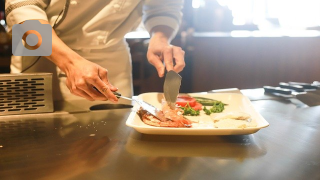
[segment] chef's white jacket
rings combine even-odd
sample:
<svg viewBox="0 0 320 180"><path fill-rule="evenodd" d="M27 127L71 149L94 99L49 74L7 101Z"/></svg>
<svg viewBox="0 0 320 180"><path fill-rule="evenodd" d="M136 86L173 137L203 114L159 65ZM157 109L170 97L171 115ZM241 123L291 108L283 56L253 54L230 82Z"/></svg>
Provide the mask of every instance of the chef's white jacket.
<svg viewBox="0 0 320 180"><path fill-rule="evenodd" d="M83 57L100 65L108 69L110 82L120 89L123 95L132 96L132 89L131 60L128 47L124 38L125 34L133 30L139 25L142 19L146 29L149 31L154 27L158 25L163 25L171 27L177 32L182 16L181 9L183 4L183 0L50 0L6 0L5 9L7 19L8 29L10 32L13 25L20 23L26 20L36 19L47 20L54 28L58 36L72 49ZM26 72L39 72L50 71L54 73L54 78L58 77L62 72L58 69L50 62L44 58L42 58ZM19 72L34 62L37 57L30 57L12 56L11 73ZM65 79L60 77L53 81L60 85L59 92L55 91L54 98L59 101L60 98L69 99L75 98L64 85ZM56 94L62 93L62 97Z"/></svg>

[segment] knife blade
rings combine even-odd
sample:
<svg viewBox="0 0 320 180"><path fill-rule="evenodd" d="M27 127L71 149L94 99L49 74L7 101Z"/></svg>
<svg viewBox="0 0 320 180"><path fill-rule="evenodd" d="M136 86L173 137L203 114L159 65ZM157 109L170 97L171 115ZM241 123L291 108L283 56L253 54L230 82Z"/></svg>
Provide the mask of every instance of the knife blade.
<svg viewBox="0 0 320 180"><path fill-rule="evenodd" d="M140 99L134 99L127 97L123 96L119 93L118 92L114 92L112 93L118 97L118 98L122 98L128 100L136 102L140 107L148 112L154 116L161 120L167 119L169 118L165 118L161 113L161 110L150 104Z"/></svg>
<svg viewBox="0 0 320 180"><path fill-rule="evenodd" d="M136 102L140 107L151 114L157 118L161 120L166 120L170 119L163 116L161 112L161 110L150 104L140 99L135 99L120 95L122 94L117 92L112 92L118 99L120 98ZM95 90L99 92L99 90L95 87L93 87Z"/></svg>
<svg viewBox="0 0 320 180"><path fill-rule="evenodd" d="M182 77L177 73L172 70L168 72L167 73L165 78L164 87L164 93L165 99L171 109L173 109L175 108L175 104L178 96L181 84Z"/></svg>

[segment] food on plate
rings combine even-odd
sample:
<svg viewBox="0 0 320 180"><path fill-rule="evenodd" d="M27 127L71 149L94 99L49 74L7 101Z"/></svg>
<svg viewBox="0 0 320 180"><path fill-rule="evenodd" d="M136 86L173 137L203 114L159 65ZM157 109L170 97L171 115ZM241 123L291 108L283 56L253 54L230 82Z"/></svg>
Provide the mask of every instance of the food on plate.
<svg viewBox="0 0 320 180"><path fill-rule="evenodd" d="M205 114L210 115L212 113L218 113L223 112L225 104L226 105L228 105L220 101L213 99L202 97L195 97L193 98L197 100L196 101L206 107L203 108L203 109L205 113ZM210 108L209 108L205 106L210 106Z"/></svg>
<svg viewBox="0 0 320 180"><path fill-rule="evenodd" d="M196 101L196 99L190 96L186 95L180 95L177 97L176 104L177 105L178 105L182 107L190 107L195 110L201 110L202 108L202 104Z"/></svg>
<svg viewBox="0 0 320 180"><path fill-rule="evenodd" d="M224 108L224 106L228 104L226 104L220 101L208 98L202 97L192 97L188 95L179 95L177 99L177 100L176 104L180 106L184 111L183 115L193 116L197 116L200 115L200 110L202 110L206 113L205 114L209 115L212 113L218 113L223 112ZM210 106L211 107L206 107L206 106Z"/></svg>
<svg viewBox="0 0 320 180"><path fill-rule="evenodd" d="M221 103L223 102L214 99L203 97L193 97L196 101L200 103L204 106L212 106L218 104L216 103ZM228 105L226 104L222 103L225 105Z"/></svg>
<svg viewBox="0 0 320 180"><path fill-rule="evenodd" d="M211 115L211 117L214 121L217 120L229 119L242 120L246 120L251 118L252 117L248 114L243 112L234 111L230 111L232 112L222 113Z"/></svg>
<svg viewBox="0 0 320 180"><path fill-rule="evenodd" d="M180 107L183 111L183 115L195 116L199 116L200 114L200 110L196 110L189 105L188 104L184 107Z"/></svg>
<svg viewBox="0 0 320 180"><path fill-rule="evenodd" d="M211 107L212 108L207 109L205 106L203 109L205 113L205 114L210 115L212 113L218 113L223 112L224 108L224 106L225 104L220 101L217 101L213 103Z"/></svg>
<svg viewBox="0 0 320 180"><path fill-rule="evenodd" d="M198 116L200 115L200 111L202 108L202 104L198 103L193 97L186 95L179 95L177 98L176 105L180 107L183 111L183 115L192 116Z"/></svg>
<svg viewBox="0 0 320 180"><path fill-rule="evenodd" d="M187 104L191 106L192 107L196 105L196 99L188 95L178 95L176 102L176 104L182 107L185 107Z"/></svg>
<svg viewBox="0 0 320 180"><path fill-rule="evenodd" d="M255 127L257 126L256 122L252 119L250 115L244 112L241 112L233 111L231 112L215 114L211 114L210 116L212 119L216 128L240 128Z"/></svg>
<svg viewBox="0 0 320 180"><path fill-rule="evenodd" d="M172 110L164 100L162 103L162 111L158 112L158 116L164 118L157 118L143 109L142 108L137 112L143 122L148 125L160 127L184 127L188 128L192 126L192 122L184 117L183 114L183 110L178 107Z"/></svg>
<svg viewBox="0 0 320 180"><path fill-rule="evenodd" d="M162 106L156 117L142 108L137 112L141 120L146 124L151 126L162 127L177 127L188 128L192 127L192 123L199 123L195 126L197 126L202 123L208 123L213 122L214 128L240 128L255 127L257 126L256 122L252 119L250 114L243 112L237 111L233 111L224 113L225 103L213 99L196 97L196 98L186 95L179 95L177 99L176 105L175 109L171 109L165 100L163 98L161 104ZM195 98L200 99L200 102L204 103L203 109L204 113L200 112L202 109L202 105ZM199 117L188 117L191 119L188 119L184 116L201 116Z"/></svg>

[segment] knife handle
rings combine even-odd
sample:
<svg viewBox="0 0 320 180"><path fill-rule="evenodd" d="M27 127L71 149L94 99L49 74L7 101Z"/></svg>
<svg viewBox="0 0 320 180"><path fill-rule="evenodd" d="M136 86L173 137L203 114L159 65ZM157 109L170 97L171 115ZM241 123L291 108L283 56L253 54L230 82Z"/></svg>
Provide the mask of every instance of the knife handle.
<svg viewBox="0 0 320 180"><path fill-rule="evenodd" d="M111 92L119 99L121 96L121 94L117 92ZM92 88L94 89L100 93L102 93L95 87Z"/></svg>
<svg viewBox="0 0 320 180"><path fill-rule="evenodd" d="M319 88L315 85L309 84L309 83L295 82L289 82L290 85L299 85L303 87L305 89L310 89L308 90L313 89L317 89Z"/></svg>
<svg viewBox="0 0 320 180"><path fill-rule="evenodd" d="M303 86L297 85L291 85L288 83L280 82L279 85L281 88L294 90L298 92L304 92L304 90Z"/></svg>
<svg viewBox="0 0 320 180"><path fill-rule="evenodd" d="M267 86L265 86L263 87L266 93L277 93L281 94L290 95L292 94L291 90L283 88L277 87Z"/></svg>
<svg viewBox="0 0 320 180"><path fill-rule="evenodd" d="M121 94L117 92L111 92L119 99L121 96Z"/></svg>

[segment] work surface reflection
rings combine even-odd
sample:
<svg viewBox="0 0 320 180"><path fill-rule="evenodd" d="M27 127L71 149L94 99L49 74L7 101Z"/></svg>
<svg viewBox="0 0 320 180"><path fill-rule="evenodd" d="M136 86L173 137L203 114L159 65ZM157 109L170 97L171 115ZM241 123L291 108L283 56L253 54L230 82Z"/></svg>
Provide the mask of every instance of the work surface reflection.
<svg viewBox="0 0 320 180"><path fill-rule="evenodd" d="M131 108L97 110L85 112L63 113L42 115L1 117L0 124L0 179L105 179L234 179L319 179L320 157L320 130L320 106L310 107L298 106L291 103L271 99L251 101L255 108L271 125L251 135L213 136L184 136L152 135L142 134L124 125L131 111Z"/></svg>

